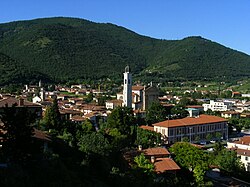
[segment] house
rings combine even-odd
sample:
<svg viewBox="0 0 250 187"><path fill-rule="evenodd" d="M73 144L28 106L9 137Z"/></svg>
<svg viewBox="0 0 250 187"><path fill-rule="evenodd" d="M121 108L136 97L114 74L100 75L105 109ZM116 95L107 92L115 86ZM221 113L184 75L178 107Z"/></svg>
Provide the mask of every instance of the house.
<svg viewBox="0 0 250 187"><path fill-rule="evenodd" d="M134 158L142 153L144 154L146 158L150 160L153 165L154 163L154 169L157 174L166 173L166 172L175 173L179 170L180 170L180 168L175 162L173 159L169 158L170 154L166 148L160 147L151 148L145 149L141 149L143 148L139 146L139 149L137 150L132 150L126 151L123 155L123 156L127 162L131 165L132 165Z"/></svg>
<svg viewBox="0 0 250 187"><path fill-rule="evenodd" d="M213 139L218 139L217 135L220 133L222 138L224 139L228 139L228 131L227 120L223 118L215 116L205 115L204 114L194 117L188 117L181 119L166 120L158 123L152 124L153 127L155 132L161 133L163 137L167 139L166 143L171 144L178 142L183 140L183 138L188 138L190 142L193 142L199 140L205 140L207 139L207 135L210 134Z"/></svg>
<svg viewBox="0 0 250 187"><path fill-rule="evenodd" d="M250 136L244 136L238 140L231 142L227 142L227 148L231 150L236 151L237 154L241 161L244 165L246 169L246 171L250 171Z"/></svg>
<svg viewBox="0 0 250 187"><path fill-rule="evenodd" d="M235 111L225 111L221 113L221 116L225 118L240 118L240 113Z"/></svg>
<svg viewBox="0 0 250 187"><path fill-rule="evenodd" d="M204 111L206 111L210 109L210 110L215 111L225 111L230 110L233 104L232 102L222 101L218 101L210 100L210 103L208 104L203 104L202 106L204 107Z"/></svg>
<svg viewBox="0 0 250 187"><path fill-rule="evenodd" d="M32 113L30 114L36 114L34 115L38 118L42 117L42 107L41 105L30 102L22 98L16 99L18 98L10 97L6 97L8 98L1 99L0 102L0 111L2 111L4 107L10 107L15 106L18 111L18 108L27 108L28 112Z"/></svg>
<svg viewBox="0 0 250 187"><path fill-rule="evenodd" d="M108 109L112 109L110 110L117 108L117 107L121 107L123 102L122 100L109 100L107 101L106 102L106 108Z"/></svg>

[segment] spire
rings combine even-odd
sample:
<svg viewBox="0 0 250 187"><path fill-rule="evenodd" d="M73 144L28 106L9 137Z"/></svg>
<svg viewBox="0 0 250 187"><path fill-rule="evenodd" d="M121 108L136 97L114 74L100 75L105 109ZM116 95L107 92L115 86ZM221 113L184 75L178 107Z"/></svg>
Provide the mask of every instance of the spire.
<svg viewBox="0 0 250 187"><path fill-rule="evenodd" d="M125 73L129 73L130 71L130 69L128 65L125 67Z"/></svg>

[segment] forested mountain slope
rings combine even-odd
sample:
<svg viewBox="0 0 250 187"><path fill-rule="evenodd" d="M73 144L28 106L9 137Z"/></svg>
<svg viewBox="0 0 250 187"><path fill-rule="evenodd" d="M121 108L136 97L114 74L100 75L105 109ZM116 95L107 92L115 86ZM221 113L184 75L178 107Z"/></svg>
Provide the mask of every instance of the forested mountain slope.
<svg viewBox="0 0 250 187"><path fill-rule="evenodd" d="M216 43L200 37L189 37L182 40L160 40L139 35L125 28L107 23L96 23L81 19L57 17L55 18L48 18L26 21L22 21L0 24L0 52L14 59L11 63L14 67L16 62L20 62L15 71L22 73L20 67L28 67L29 71L24 75L28 76L29 72L38 72L50 79L58 82L64 81L90 78L95 80L108 77L114 79L119 79L126 65L130 65L134 76L147 81L153 80L158 81L185 79L197 80L200 79L217 79L221 77L225 79L240 79L250 75L250 56L225 47ZM3 77L10 82L8 75L3 70ZM5 63L9 60L2 60L1 63Z"/></svg>

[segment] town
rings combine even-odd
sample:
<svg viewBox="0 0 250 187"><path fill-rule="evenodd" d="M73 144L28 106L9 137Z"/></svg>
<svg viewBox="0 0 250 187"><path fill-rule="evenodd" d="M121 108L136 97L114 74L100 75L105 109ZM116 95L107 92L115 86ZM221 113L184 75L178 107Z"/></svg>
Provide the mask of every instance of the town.
<svg viewBox="0 0 250 187"><path fill-rule="evenodd" d="M136 176L138 181L148 178L143 182L153 185L167 184L172 185L188 185L192 184L211 186L221 184L233 184L250 185L248 177L250 173L250 109L249 94L244 94L227 88L209 92L207 88L204 92L199 85L194 89L174 91L164 89L157 83L151 82L146 84L134 83L132 70L127 66L124 70L122 84L111 87L112 90L105 89L104 85L100 84L94 88L87 84L57 85L45 85L41 80L35 85L24 85L21 91L14 93L8 93L3 89L0 95L1 129L1 148L0 169L11 168L13 163L18 164L42 159L45 162L50 162L63 154L71 154L66 152L72 151L72 160L79 157L85 168L92 167L100 168L104 161L108 162L107 172L110 180L124 180L126 185L131 184L127 181ZM94 163L95 156L99 161ZM137 185L145 184L142 182Z"/></svg>

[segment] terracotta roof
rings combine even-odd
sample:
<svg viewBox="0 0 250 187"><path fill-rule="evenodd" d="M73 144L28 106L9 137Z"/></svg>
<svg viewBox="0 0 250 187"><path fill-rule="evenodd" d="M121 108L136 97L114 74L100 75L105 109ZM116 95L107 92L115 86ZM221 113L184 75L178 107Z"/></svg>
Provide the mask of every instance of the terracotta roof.
<svg viewBox="0 0 250 187"><path fill-rule="evenodd" d="M155 167L155 171L158 173L162 173L166 171L173 171L180 170L180 167L170 158L156 158L154 165Z"/></svg>
<svg viewBox="0 0 250 187"><path fill-rule="evenodd" d="M147 126L143 125L139 127L146 130L154 131L154 127L150 126Z"/></svg>
<svg viewBox="0 0 250 187"><path fill-rule="evenodd" d="M99 114L98 112L91 112L89 113L84 115L85 118L90 118Z"/></svg>
<svg viewBox="0 0 250 187"><path fill-rule="evenodd" d="M144 86L132 86L132 90L136 90L139 91L144 89Z"/></svg>
<svg viewBox="0 0 250 187"><path fill-rule="evenodd" d="M233 111L225 111L221 113L225 114L241 114L239 112Z"/></svg>
<svg viewBox="0 0 250 187"><path fill-rule="evenodd" d="M151 148L145 149L141 152L143 152L145 156L149 156L162 157L170 155L170 154L166 148L158 147L154 147L156 148Z"/></svg>
<svg viewBox="0 0 250 187"><path fill-rule="evenodd" d="M82 112L70 109L63 109L58 111L60 111L60 114L82 114Z"/></svg>
<svg viewBox="0 0 250 187"><path fill-rule="evenodd" d="M203 106L199 105L190 105L186 106L186 108L205 108Z"/></svg>
<svg viewBox="0 0 250 187"><path fill-rule="evenodd" d="M72 122L73 121L76 121L81 122L85 120L85 118L79 115L75 115L71 117Z"/></svg>
<svg viewBox="0 0 250 187"><path fill-rule="evenodd" d="M188 117L182 119L166 120L165 121L153 124L152 124L153 126L168 127L188 126L195 125L208 124L212 123L227 122L227 120L223 118L215 116L205 115L203 114L196 118Z"/></svg>
<svg viewBox="0 0 250 187"><path fill-rule="evenodd" d="M243 149L239 149L231 148L230 150L236 151L238 155L249 156L250 158L250 150Z"/></svg>
<svg viewBox="0 0 250 187"><path fill-rule="evenodd" d="M34 128L34 133L33 137L39 139L46 141L51 141L51 139L50 135L49 135L44 132L40 130L38 130Z"/></svg>
<svg viewBox="0 0 250 187"><path fill-rule="evenodd" d="M238 140L240 141L236 141L232 143L247 145L250 145L250 136L243 136L243 137Z"/></svg>
<svg viewBox="0 0 250 187"><path fill-rule="evenodd" d="M13 105L22 106L22 105L20 105L20 103L19 99L17 99L13 97L10 97L0 100L0 107L5 107L7 105L9 107L13 106ZM27 107L35 107L33 106L39 107L40 105L30 102L26 100L23 100L23 107L24 106Z"/></svg>
<svg viewBox="0 0 250 187"><path fill-rule="evenodd" d="M122 104L124 102L121 100L109 100L105 102L107 103L111 103L118 104Z"/></svg>

